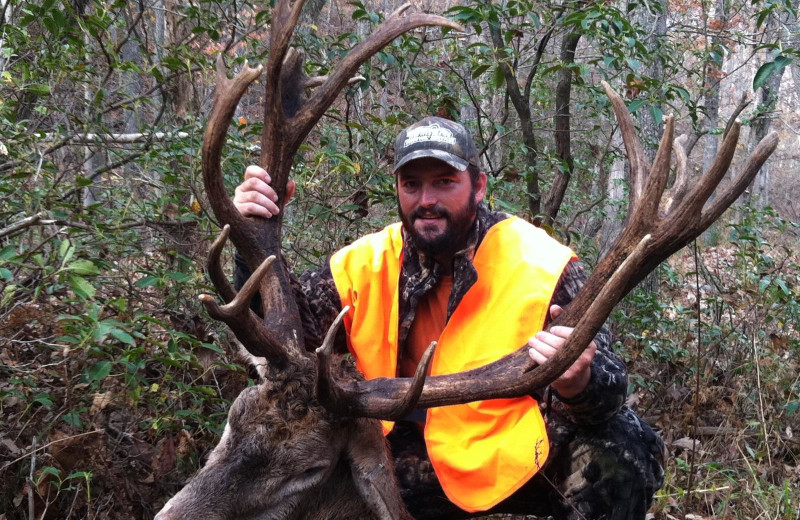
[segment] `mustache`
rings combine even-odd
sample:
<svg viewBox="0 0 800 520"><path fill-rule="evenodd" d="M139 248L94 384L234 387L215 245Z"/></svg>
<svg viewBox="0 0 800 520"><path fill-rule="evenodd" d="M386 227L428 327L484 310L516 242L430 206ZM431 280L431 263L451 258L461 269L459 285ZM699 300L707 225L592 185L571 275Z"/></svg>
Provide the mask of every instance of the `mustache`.
<svg viewBox="0 0 800 520"><path fill-rule="evenodd" d="M449 219L450 217L450 213L444 206L437 205L427 208L418 208L412 212L410 216L413 221L419 218L428 218L435 217L433 218L443 217Z"/></svg>

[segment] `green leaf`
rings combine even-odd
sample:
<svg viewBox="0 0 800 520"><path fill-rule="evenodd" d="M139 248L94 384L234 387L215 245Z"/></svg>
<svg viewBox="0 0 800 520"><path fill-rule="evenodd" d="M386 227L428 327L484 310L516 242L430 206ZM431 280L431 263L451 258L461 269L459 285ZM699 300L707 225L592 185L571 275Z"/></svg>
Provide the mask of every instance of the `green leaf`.
<svg viewBox="0 0 800 520"><path fill-rule="evenodd" d="M81 479L85 479L87 480L92 478L93 474L90 472L82 471L78 471L80 472L75 472L66 477L64 480L68 480L77 478Z"/></svg>
<svg viewBox="0 0 800 520"><path fill-rule="evenodd" d="M34 403L38 403L45 407L51 407L54 403L51 395L43 393L36 396L33 400Z"/></svg>
<svg viewBox="0 0 800 520"><path fill-rule="evenodd" d="M756 73L753 82L753 89L754 91L763 86L772 74L783 71L782 70L787 66L792 63L792 59L782 55L779 55L775 57L774 61L768 62L762 65Z"/></svg>
<svg viewBox="0 0 800 520"><path fill-rule="evenodd" d="M787 417L791 417L795 415L800 407L800 401L794 401L787 403L785 408Z"/></svg>
<svg viewBox="0 0 800 520"><path fill-rule="evenodd" d="M504 83L505 79L501 68L499 65L494 68L491 84L494 87L499 89Z"/></svg>
<svg viewBox="0 0 800 520"><path fill-rule="evenodd" d="M662 121L663 117L663 112L660 107L659 107L655 104L650 107L651 114L656 125L660 125Z"/></svg>
<svg viewBox="0 0 800 520"><path fill-rule="evenodd" d="M5 268L0 268L0 279L7 280L5 281L10 281L13 277L12 273L9 269Z"/></svg>
<svg viewBox="0 0 800 520"><path fill-rule="evenodd" d="M101 361L86 369L85 376L88 382L100 381L106 378L110 374L112 367L112 363L109 361Z"/></svg>
<svg viewBox="0 0 800 520"><path fill-rule="evenodd" d="M13 246L7 246L0 251L0 261L6 261L16 256L16 248Z"/></svg>
<svg viewBox="0 0 800 520"><path fill-rule="evenodd" d="M44 479L47 475L51 475L55 477L60 481L60 473L58 469L51 466L47 466L40 469L38 476L36 480L37 487Z"/></svg>
<svg viewBox="0 0 800 520"><path fill-rule="evenodd" d="M753 89L754 91L761 87L772 74L775 70L775 62L769 62L764 64L759 68L754 77L753 84Z"/></svg>
<svg viewBox="0 0 800 520"><path fill-rule="evenodd" d="M94 297L96 293L96 289L83 277L75 275L69 275L69 282L72 290L80 299L90 299Z"/></svg>
<svg viewBox="0 0 800 520"><path fill-rule="evenodd" d="M678 93L678 94L685 103L689 103L691 101L691 97L689 93L685 88L677 86L673 86L670 88L674 91Z"/></svg>
<svg viewBox="0 0 800 520"><path fill-rule="evenodd" d="M192 276L186 273L170 271L165 273L167 277L168 277L177 282L181 283L189 281L192 279Z"/></svg>
<svg viewBox="0 0 800 520"><path fill-rule="evenodd" d="M83 427L83 424L80 418L79 413L73 410L61 416L66 423L79 428Z"/></svg>
<svg viewBox="0 0 800 520"><path fill-rule="evenodd" d="M30 93L39 96L50 96L51 92L50 86L45 84L32 84L34 85L29 85L24 89Z"/></svg>
<svg viewBox="0 0 800 520"><path fill-rule="evenodd" d="M134 285L138 288L151 287L160 285L160 278L152 275L149 275L144 277L137 281Z"/></svg>
<svg viewBox="0 0 800 520"><path fill-rule="evenodd" d="M629 103L628 108L630 113L634 113L646 103L646 101L645 100L637 99L638 100L634 100Z"/></svg>
<svg viewBox="0 0 800 520"><path fill-rule="evenodd" d="M212 350L220 354L224 355L224 350L222 349L218 346L214 344L210 343L204 343L206 342L200 344L205 348Z"/></svg>
<svg viewBox="0 0 800 520"><path fill-rule="evenodd" d="M490 68L490 65L486 64L478 66L474 69L473 69L471 77L474 79L478 78L483 73Z"/></svg>
<svg viewBox="0 0 800 520"><path fill-rule="evenodd" d="M135 339L131 335L126 332L122 330L117 328L110 329L110 334L115 338L121 342L132 346L136 346Z"/></svg>
<svg viewBox="0 0 800 520"><path fill-rule="evenodd" d="M774 60L778 68L778 70L782 70L793 62L793 59L782 55L777 55Z"/></svg>
<svg viewBox="0 0 800 520"><path fill-rule="evenodd" d="M83 259L79 259L69 264L65 269L69 271L73 272L78 275L87 276L93 276L99 274L99 270L95 264L89 260Z"/></svg>

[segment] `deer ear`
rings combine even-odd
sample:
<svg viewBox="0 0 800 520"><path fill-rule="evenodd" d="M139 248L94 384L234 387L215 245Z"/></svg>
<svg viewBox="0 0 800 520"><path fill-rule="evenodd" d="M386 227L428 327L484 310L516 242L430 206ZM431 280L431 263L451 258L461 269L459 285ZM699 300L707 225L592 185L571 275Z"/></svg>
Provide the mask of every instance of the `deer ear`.
<svg viewBox="0 0 800 520"><path fill-rule="evenodd" d="M351 430L346 451L355 485L360 495L369 506L377 518L384 520L403 520L411 518L403 504L398 485L394 473L394 465L379 422L371 419L360 419L355 421Z"/></svg>

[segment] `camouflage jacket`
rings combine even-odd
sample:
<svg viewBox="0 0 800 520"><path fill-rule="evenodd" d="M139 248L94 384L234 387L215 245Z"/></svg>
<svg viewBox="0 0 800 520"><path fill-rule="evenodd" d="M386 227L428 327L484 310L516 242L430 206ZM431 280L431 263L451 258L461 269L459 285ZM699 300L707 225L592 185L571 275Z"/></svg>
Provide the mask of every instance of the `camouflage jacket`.
<svg viewBox="0 0 800 520"><path fill-rule="evenodd" d="M627 374L625 365L611 348L612 338L607 328L603 327L595 338L597 352L593 361L590 382L584 391L569 400L549 388L545 398L540 400L544 409L551 407L570 421L581 424L594 424L604 421L619 411L624 403L627 389ZM342 307L328 262L323 267L303 273L294 283L294 288L303 303L301 307L307 342L317 344ZM404 235L403 263L400 276L399 334L401 350L415 317L418 303L440 280L442 275L440 266L421 251ZM489 229L510 215L490 211L484 204L480 204L475 224L471 232L467 247L454 256L453 285L448 304L448 317L452 314L465 294L478 278L471 259ZM572 261L564 269L550 303L564 306L570 302L587 279L580 262ZM237 289L243 285L248 273L247 266L237 254L236 259L235 282ZM340 334L338 348L345 349L344 335Z"/></svg>

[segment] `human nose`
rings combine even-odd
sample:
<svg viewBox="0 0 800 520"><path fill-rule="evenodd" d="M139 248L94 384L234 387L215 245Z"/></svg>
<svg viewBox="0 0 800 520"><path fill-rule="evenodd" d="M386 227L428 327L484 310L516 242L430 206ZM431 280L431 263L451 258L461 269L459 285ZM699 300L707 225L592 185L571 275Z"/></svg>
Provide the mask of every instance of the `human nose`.
<svg viewBox="0 0 800 520"><path fill-rule="evenodd" d="M435 192L431 186L427 185L423 185L421 189L420 198L420 205L423 207L431 207L437 204L437 198Z"/></svg>

